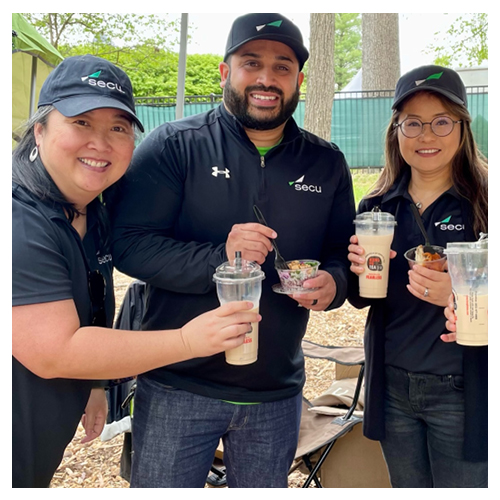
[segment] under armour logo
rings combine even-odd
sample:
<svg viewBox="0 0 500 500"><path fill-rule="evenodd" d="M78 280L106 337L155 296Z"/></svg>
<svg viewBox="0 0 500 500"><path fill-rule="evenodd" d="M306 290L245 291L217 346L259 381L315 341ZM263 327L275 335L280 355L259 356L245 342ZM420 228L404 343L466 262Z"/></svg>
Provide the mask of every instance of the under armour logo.
<svg viewBox="0 0 500 500"><path fill-rule="evenodd" d="M213 166L215 167L212 167L212 175L216 177L220 174L225 175L226 178L230 178L230 172L228 168L227 168L224 170L219 170L217 166Z"/></svg>

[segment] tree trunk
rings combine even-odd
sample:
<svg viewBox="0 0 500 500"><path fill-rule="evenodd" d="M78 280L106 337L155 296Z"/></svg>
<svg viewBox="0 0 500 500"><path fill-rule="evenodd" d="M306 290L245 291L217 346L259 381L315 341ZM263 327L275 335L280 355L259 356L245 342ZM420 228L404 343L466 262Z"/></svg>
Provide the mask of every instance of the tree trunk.
<svg viewBox="0 0 500 500"><path fill-rule="evenodd" d="M331 131L332 109L335 91L334 80L334 45L335 23L335 13L311 13L310 18L310 57L308 63L308 72L304 122L304 128L309 131L328 141L331 141Z"/></svg>
<svg viewBox="0 0 500 500"><path fill-rule="evenodd" d="M362 13L362 90L393 90L400 76L399 26L399 17L397 13Z"/></svg>

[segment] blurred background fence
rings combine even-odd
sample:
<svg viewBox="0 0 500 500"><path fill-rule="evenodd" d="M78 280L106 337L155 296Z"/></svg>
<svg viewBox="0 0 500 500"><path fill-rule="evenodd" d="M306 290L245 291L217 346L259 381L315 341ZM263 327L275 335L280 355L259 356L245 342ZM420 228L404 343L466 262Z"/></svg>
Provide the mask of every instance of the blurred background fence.
<svg viewBox="0 0 500 500"><path fill-rule="evenodd" d="M331 139L344 153L351 168L379 168L383 166L385 133L391 117L391 107L394 91L361 91L357 92L340 92L336 94L332 111L332 130ZM163 123L175 120L176 97L141 97L135 99L137 115L144 125L146 134ZM472 129L479 148L484 155L488 157L488 86L467 87L468 101L468 108L473 120ZM208 96L185 96L184 112L185 117L200 113L216 107L222 102L222 96L213 94ZM293 117L301 128L303 126L305 107L305 95L302 95Z"/></svg>

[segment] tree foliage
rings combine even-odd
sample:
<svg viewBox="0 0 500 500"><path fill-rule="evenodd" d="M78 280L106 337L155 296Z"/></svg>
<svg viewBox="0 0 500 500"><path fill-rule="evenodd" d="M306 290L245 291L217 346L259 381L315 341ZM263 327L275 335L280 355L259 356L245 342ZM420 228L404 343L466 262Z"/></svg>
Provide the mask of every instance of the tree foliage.
<svg viewBox="0 0 500 500"><path fill-rule="evenodd" d="M335 13L335 50L334 54L335 64L335 86L337 91L341 90L349 83L359 70L362 64L361 35L361 27L362 19L360 13Z"/></svg>
<svg viewBox="0 0 500 500"><path fill-rule="evenodd" d="M447 42L446 46L440 45L431 45L426 53L435 53L436 57L433 63L447 67L457 66L459 67L480 65L483 61L488 60L488 14L484 13L475 13L466 17L460 16L446 32L446 36ZM436 36L440 35L439 31Z"/></svg>
<svg viewBox="0 0 500 500"><path fill-rule="evenodd" d="M80 45L93 46L92 54L101 56L119 50L133 51L137 46L147 44L160 48L171 48L174 44L178 44L179 21L172 21L168 22L164 16L153 14L108 14L86 13L24 13L25 18L37 28L44 37L66 57L71 55L71 47ZM70 53L64 53L67 49Z"/></svg>
<svg viewBox="0 0 500 500"><path fill-rule="evenodd" d="M25 18L35 26L40 33L55 46L64 57L75 55L90 54L105 58L122 68L129 76L133 84L135 96L175 96L177 89L178 46L180 35L180 21L168 22L164 15L120 14L48 13L50 14L24 13ZM360 38L361 14L335 14L336 31L335 36L336 53L335 58L336 90L340 90L349 82L361 65ZM224 56L211 54L188 54L187 59L185 95L198 95L221 94L218 65ZM301 91L307 93L308 63L304 67L305 79Z"/></svg>

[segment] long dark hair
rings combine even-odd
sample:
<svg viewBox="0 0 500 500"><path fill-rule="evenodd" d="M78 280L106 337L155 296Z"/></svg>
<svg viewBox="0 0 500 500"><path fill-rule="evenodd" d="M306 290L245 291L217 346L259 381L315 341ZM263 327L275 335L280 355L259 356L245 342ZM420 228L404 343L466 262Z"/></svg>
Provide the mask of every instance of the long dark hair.
<svg viewBox="0 0 500 500"><path fill-rule="evenodd" d="M46 128L49 114L56 108L51 105L40 107L26 124L24 132L19 143L12 153L12 180L45 203L62 208L71 223L75 217L82 215L75 206L65 198L47 171L39 156L33 161L29 160L30 153L36 145L34 130L37 123ZM106 246L110 244L110 224L105 208L98 197L89 204L97 213L99 241L101 245Z"/></svg>
<svg viewBox="0 0 500 500"><path fill-rule="evenodd" d="M460 144L456 153L452 160L452 182L458 193L472 205L473 227L475 233L478 237L480 232L488 232L488 165L487 160L478 149L473 137L471 126L472 119L466 107L462 105L456 104L437 93L433 93L442 103L449 112L457 116L461 122L461 137ZM379 196L387 192L404 171L410 168L401 155L398 142L397 129L394 125L398 123L401 111L407 99L400 104L393 114L386 133L385 150L385 166L373 190L367 197ZM409 99L418 94L412 95Z"/></svg>

